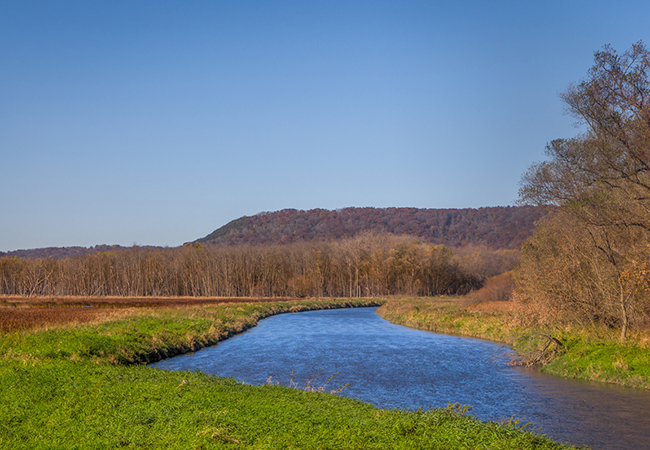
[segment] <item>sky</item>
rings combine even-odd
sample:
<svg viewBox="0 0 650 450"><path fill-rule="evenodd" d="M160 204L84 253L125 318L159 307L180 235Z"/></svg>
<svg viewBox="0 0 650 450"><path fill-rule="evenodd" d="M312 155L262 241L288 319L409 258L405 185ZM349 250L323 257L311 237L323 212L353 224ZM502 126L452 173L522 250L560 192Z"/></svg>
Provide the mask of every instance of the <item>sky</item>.
<svg viewBox="0 0 650 450"><path fill-rule="evenodd" d="M650 44L650 2L644 1L277 1L0 1L0 251L57 246L91 246L101 244L177 246L202 237L237 217L288 208L298 209L360 207L471 208L512 205L516 200L521 176L533 162L543 160L546 142L575 135L580 131L557 95L587 76L595 52L608 44L621 53L640 40Z"/></svg>

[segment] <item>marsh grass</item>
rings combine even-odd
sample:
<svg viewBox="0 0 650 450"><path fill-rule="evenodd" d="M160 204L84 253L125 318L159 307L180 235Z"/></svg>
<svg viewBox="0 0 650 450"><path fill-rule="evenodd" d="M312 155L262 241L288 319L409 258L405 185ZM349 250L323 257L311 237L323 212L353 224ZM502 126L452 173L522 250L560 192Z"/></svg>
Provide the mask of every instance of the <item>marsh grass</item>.
<svg viewBox="0 0 650 450"><path fill-rule="evenodd" d="M327 393L333 376L323 385L313 381L306 390L276 385L271 379L266 385L252 386L198 372L168 372L147 367L141 363L209 345L252 326L263 317L289 311L373 305L371 300L310 300L297 302L257 303L124 310L122 315L90 323L73 323L0 334L0 448L20 449L157 448L173 449L250 448L263 449L317 448L374 449L396 448L431 449L559 449L567 447L513 425L482 422L467 413L464 406L413 412L377 409L365 403Z"/></svg>
<svg viewBox="0 0 650 450"><path fill-rule="evenodd" d="M0 296L0 332L22 331L32 329L46 328L52 326L109 320L118 316L121 312L136 309L181 308L201 306L229 304L268 303L288 302L297 300L289 298L258 299L238 297L234 298L210 297L120 297L50 296L30 297Z"/></svg>

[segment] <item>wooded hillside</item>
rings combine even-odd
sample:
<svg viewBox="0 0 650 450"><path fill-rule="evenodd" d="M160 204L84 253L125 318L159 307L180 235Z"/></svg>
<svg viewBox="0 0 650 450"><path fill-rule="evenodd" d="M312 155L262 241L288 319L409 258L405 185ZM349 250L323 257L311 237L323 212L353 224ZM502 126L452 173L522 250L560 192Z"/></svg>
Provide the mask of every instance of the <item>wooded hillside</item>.
<svg viewBox="0 0 650 450"><path fill-rule="evenodd" d="M516 249L532 234L536 222L544 216L546 210L530 206L516 207L490 207L475 209L365 208L348 208L337 210L314 209L309 211L291 209L262 213L252 216L245 216L232 221L196 242L209 245L216 244L234 245L245 244L284 244L303 241L320 240L332 240L352 237L364 231L416 236L429 243L455 247L474 245L486 246L495 249Z"/></svg>
<svg viewBox="0 0 650 450"><path fill-rule="evenodd" d="M113 252L126 251L132 248L118 245L107 245L103 244L90 247L73 246L69 247L50 247L30 249L23 249L6 252L0 252L0 257L15 257L25 259L62 259L81 256L98 253L107 252ZM163 247L156 246L138 246L138 248L150 250L159 249Z"/></svg>
<svg viewBox="0 0 650 450"><path fill-rule="evenodd" d="M467 293L480 288L486 279L512 269L519 256L519 246L533 231L535 221L544 215L544 209L533 207L502 207L496 208L438 210L409 208L350 208L334 211L318 209L309 211L286 210L237 219L197 242L174 248L98 246L87 249L79 247L12 252L21 254L0 255L0 295L165 296L213 296L296 297L406 295L450 295Z"/></svg>

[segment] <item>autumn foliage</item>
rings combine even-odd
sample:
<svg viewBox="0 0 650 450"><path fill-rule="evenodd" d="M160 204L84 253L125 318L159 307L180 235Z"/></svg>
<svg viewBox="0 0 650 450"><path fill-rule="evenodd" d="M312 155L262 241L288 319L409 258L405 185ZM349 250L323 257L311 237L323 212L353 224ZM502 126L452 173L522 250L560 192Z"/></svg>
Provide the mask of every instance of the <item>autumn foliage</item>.
<svg viewBox="0 0 650 450"><path fill-rule="evenodd" d="M417 238L384 234L365 233L352 238L326 242L314 242L261 246L207 246L192 244L180 248L152 249L134 247L127 251L103 252L62 259L40 259L30 260L13 257L0 257L0 294L28 296L92 296L289 297L366 297L390 295L440 295L463 294L480 288L486 278L511 269L518 256L516 250L493 250L483 247L471 247L454 253L447 247L425 243Z"/></svg>
<svg viewBox="0 0 650 450"><path fill-rule="evenodd" d="M546 147L547 160L533 165L523 177L520 195L522 201L531 204L553 206L553 212L546 217L522 249L523 259L517 275L522 299L534 303L559 319L586 324L600 324L621 329L621 339L625 339L629 327L644 326L650 318L650 301L647 266L650 254L650 53L643 43L639 42L621 55L608 46L594 55L594 63L585 80L573 85L561 96L569 112L585 126L586 131L575 138L554 140Z"/></svg>
<svg viewBox="0 0 650 450"><path fill-rule="evenodd" d="M510 301L515 287L515 283L512 277L512 271L507 272L487 279L483 287L468 296L468 300L473 303L494 302L505 302Z"/></svg>
<svg viewBox="0 0 650 450"><path fill-rule="evenodd" d="M525 239L531 235L538 220L546 213L545 209L531 206L512 207L508 206L472 209L374 208L346 208L338 210L312 209L307 211L290 209L241 217L216 230L197 242L203 244L237 245L246 244L257 245L284 244L317 240L324 241L347 239L363 232L384 233L415 236L428 243L451 247L482 246L494 249L518 249Z"/></svg>

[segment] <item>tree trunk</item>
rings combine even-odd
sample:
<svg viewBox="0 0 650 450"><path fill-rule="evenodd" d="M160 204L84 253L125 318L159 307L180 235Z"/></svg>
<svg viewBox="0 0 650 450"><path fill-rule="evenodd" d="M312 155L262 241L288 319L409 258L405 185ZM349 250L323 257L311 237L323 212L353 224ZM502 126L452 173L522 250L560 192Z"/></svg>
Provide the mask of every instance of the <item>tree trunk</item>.
<svg viewBox="0 0 650 450"><path fill-rule="evenodd" d="M622 326L620 338L621 342L626 340L626 335L629 321L625 303L625 294L624 289L619 277L619 292L620 304L622 316Z"/></svg>

